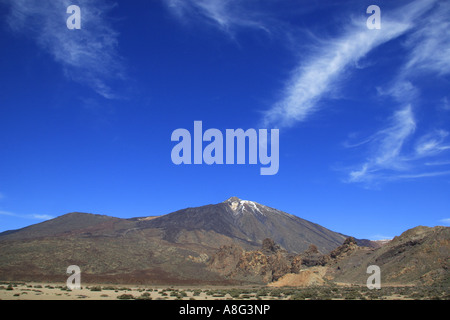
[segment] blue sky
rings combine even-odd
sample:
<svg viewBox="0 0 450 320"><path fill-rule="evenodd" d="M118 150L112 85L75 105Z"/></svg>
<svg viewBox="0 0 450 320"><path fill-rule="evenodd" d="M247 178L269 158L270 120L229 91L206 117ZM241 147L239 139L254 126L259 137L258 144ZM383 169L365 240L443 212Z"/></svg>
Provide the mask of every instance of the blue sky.
<svg viewBox="0 0 450 320"><path fill-rule="evenodd" d="M450 3L446 1L363 1L161 0L111 1L64 0L58 1L0 0L0 231L19 228L73 211L110 215L123 218L165 214L182 208L220 202L232 196L255 201L296 215L342 233L368 239L390 238L418 225L450 225ZM195 120L202 121L204 129L280 129L279 173L270 177L259 175L260 165L176 165L171 162L172 132L180 127L192 131ZM381 8L381 29L368 30L366 8L374 3ZM81 30L68 30L66 8L77 4L81 10Z"/></svg>

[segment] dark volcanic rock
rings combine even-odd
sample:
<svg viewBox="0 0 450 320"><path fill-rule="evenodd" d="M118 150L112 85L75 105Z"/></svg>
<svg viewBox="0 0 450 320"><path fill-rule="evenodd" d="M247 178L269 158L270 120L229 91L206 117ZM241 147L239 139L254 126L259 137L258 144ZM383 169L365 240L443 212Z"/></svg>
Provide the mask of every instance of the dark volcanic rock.
<svg viewBox="0 0 450 320"><path fill-rule="evenodd" d="M263 240L262 247L262 252L267 255L273 254L280 250L281 250L280 246L275 243L273 239L267 238Z"/></svg>
<svg viewBox="0 0 450 320"><path fill-rule="evenodd" d="M329 254L321 256L318 262L318 264L323 266L332 262L336 262L336 261L344 258L352 253L359 248L356 239L352 237L348 237L341 246L338 247L329 253Z"/></svg>
<svg viewBox="0 0 450 320"><path fill-rule="evenodd" d="M261 250L246 251L239 247L235 246L222 246L212 257L208 265L209 269L229 278L239 280L244 280L259 283L266 283L274 281L291 271L291 262L292 256L288 254L286 250L282 250L272 239L267 238L263 242Z"/></svg>

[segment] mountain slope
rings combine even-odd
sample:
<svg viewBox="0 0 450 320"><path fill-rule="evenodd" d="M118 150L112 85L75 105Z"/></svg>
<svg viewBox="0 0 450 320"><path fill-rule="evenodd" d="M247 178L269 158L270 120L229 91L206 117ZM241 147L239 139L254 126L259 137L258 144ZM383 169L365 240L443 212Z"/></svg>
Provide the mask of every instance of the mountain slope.
<svg viewBox="0 0 450 320"><path fill-rule="evenodd" d="M420 226L406 231L381 247L377 249L360 248L341 260L329 264L329 275L333 276L336 281L354 283L365 284L368 276L365 272L369 265L376 265L380 267L382 283L422 284L431 285L438 283L450 286L450 228L441 226L433 227L428 227Z"/></svg>
<svg viewBox="0 0 450 320"><path fill-rule="evenodd" d="M323 285L329 281L354 284L365 286L369 276L366 272L369 265L375 265L381 268L381 285L417 285L450 287L450 228L441 226L432 228L419 226L405 232L379 248L360 247L352 236L347 238L342 245L325 255L318 254L317 249L313 244L307 251L297 255L290 254L276 246L271 239L266 239L262 248L258 250L248 251L236 246L223 246L209 259L208 268L230 279L245 279L258 283L270 283L270 286L300 286ZM266 250L267 246L272 250Z"/></svg>
<svg viewBox="0 0 450 320"><path fill-rule="evenodd" d="M146 217L126 219L83 213L71 213L21 229L0 233L0 275L3 280L51 280L64 281L67 276L65 272L68 266L74 264L81 268L84 281L138 282L157 283L225 283L229 281L218 274L207 270L207 262L221 245L237 245L249 250L260 248L263 239L271 237L285 249L291 252L301 252L311 244L315 244L324 254L343 242L344 236L292 215L256 203L235 198L230 198L222 203L194 208L189 208L158 217Z"/></svg>
<svg viewBox="0 0 450 320"><path fill-rule="evenodd" d="M271 238L287 250L291 252L302 252L308 248L310 244L315 244L321 252L326 253L338 246L345 240L345 236L298 217L251 201L241 200L235 196L221 203L194 208L188 208L148 221L141 221L140 227L164 229L164 236L167 241L178 242L185 238L179 236L200 230L208 231L238 240L243 247L259 247L265 238Z"/></svg>
<svg viewBox="0 0 450 320"><path fill-rule="evenodd" d="M0 233L0 239L5 240L20 240L41 238L48 237L62 237L77 234L91 235L96 233L103 234L119 229L129 228L134 224L130 221L123 219L102 215L76 212L72 212L50 220L46 221L20 229L8 231Z"/></svg>
<svg viewBox="0 0 450 320"><path fill-rule="evenodd" d="M345 236L303 219L257 203L233 197L221 203L180 210L163 216L126 219L83 213L70 213L51 220L20 229L0 233L0 280L51 281L64 282L67 278L66 270L69 265L77 265L81 268L83 282L143 283L154 284L229 284L247 282L266 282L282 277L285 272L297 273L306 268L321 266L328 269L327 277L336 281L364 284L367 278L366 269L369 264L381 266L384 282L410 283L418 279L425 283L448 281L449 247L449 228L440 227L434 228L419 227L408 231L379 248L359 247L361 241L355 240L344 242ZM231 269L229 263L235 264L236 270ZM263 242L267 237L273 240Z"/></svg>

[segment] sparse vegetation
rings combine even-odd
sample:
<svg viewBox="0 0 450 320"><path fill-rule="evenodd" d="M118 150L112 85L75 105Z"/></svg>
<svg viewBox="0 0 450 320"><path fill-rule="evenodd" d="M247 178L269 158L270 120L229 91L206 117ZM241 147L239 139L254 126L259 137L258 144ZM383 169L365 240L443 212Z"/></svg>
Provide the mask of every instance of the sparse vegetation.
<svg viewBox="0 0 450 320"><path fill-rule="evenodd" d="M75 297L79 299L90 299L95 298L129 300L199 300L221 300L225 299L242 300L358 300L450 300L450 295L447 287L443 286L386 286L379 290L370 290L364 286L339 286L335 285L308 287L282 287L276 288L263 286L249 287L212 288L204 289L196 288L192 289L171 287L163 289L158 289L141 287L137 288L125 287L118 289L113 286L102 287L98 285L85 287L84 291L74 291L75 295L64 286L43 285L19 285L12 283L6 283L0 286L0 292L10 298L29 298L39 295L45 299L53 296L64 297ZM89 292L100 292L108 290L108 294L89 294Z"/></svg>
<svg viewBox="0 0 450 320"><path fill-rule="evenodd" d="M91 287L90 290L91 291L102 291L102 287L100 286L93 286L95 287Z"/></svg>
<svg viewBox="0 0 450 320"><path fill-rule="evenodd" d="M110 290L114 291L118 289L117 288L113 286L106 286L102 287L102 290Z"/></svg>
<svg viewBox="0 0 450 320"><path fill-rule="evenodd" d="M131 294L124 294L117 296L117 299L124 300L129 300L134 299L134 296Z"/></svg>
<svg viewBox="0 0 450 320"><path fill-rule="evenodd" d="M151 294L147 292L143 292L140 296L135 299L137 300L152 300Z"/></svg>

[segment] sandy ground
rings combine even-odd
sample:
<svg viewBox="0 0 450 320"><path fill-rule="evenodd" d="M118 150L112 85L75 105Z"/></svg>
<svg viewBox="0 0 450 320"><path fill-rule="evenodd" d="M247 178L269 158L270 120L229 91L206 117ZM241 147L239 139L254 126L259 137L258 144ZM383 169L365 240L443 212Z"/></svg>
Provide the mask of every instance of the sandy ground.
<svg viewBox="0 0 450 320"><path fill-rule="evenodd" d="M449 299L448 293L445 288L438 288L431 292L421 294L422 289L411 286L391 287L396 290L390 290L390 286L384 286L385 290L370 292L367 288L355 287L345 284L332 288L325 286L319 286L312 289L297 287L265 286L219 287L208 287L159 286L101 285L89 284L78 290L67 290L66 283L36 283L32 282L22 283L14 283L0 282L0 300L120 300L120 298L162 300L236 300L264 300L311 299L322 298L334 300L351 299L391 299L395 300L432 298L436 296L445 300ZM278 285L282 285L284 281L289 281L292 286L296 281L304 285L304 280L313 281L316 275L320 275L321 270L316 270L310 274L306 274L299 278L281 278Z"/></svg>
<svg viewBox="0 0 450 320"><path fill-rule="evenodd" d="M4 284L0 285L0 300L98 300L120 300L119 296L126 295L131 295L135 298L141 297L146 298L150 298L153 300L174 300L179 299L175 293L184 292L185 296L180 297L183 300L220 300L233 299L229 294L222 296L214 296L207 293L207 289L201 289L165 286L165 287L124 286L120 285L89 285L78 290L67 291L65 284L60 284L54 283L50 284L46 283L26 283L13 285L12 290L7 290L8 285ZM95 287L102 287L101 291L91 290Z"/></svg>
<svg viewBox="0 0 450 320"><path fill-rule="evenodd" d="M327 269L326 267L313 267L306 270L302 270L297 274L289 273L283 276L276 281L269 284L268 286L271 287L298 286L301 287L317 285L319 286L326 282L323 280L325 276Z"/></svg>

